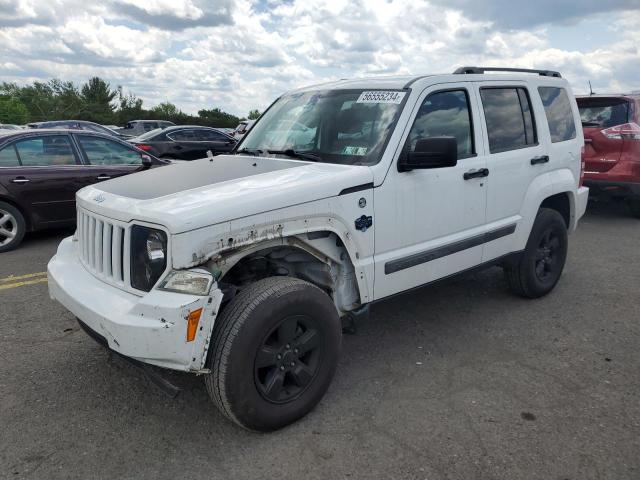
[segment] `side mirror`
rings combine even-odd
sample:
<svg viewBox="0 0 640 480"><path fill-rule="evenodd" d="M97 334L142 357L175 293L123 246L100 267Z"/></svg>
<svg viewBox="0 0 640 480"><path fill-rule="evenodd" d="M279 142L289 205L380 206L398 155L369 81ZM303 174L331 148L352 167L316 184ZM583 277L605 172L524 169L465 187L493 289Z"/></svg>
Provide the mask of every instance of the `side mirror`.
<svg viewBox="0 0 640 480"><path fill-rule="evenodd" d="M457 163L457 140L453 137L432 137L424 139L417 140L414 150L407 152L405 157L398 163L398 169L400 172L405 171L410 171L414 169L427 169L449 167L454 167Z"/></svg>
<svg viewBox="0 0 640 480"><path fill-rule="evenodd" d="M143 169L149 169L153 164L153 162L150 156L145 154L141 154L141 157Z"/></svg>

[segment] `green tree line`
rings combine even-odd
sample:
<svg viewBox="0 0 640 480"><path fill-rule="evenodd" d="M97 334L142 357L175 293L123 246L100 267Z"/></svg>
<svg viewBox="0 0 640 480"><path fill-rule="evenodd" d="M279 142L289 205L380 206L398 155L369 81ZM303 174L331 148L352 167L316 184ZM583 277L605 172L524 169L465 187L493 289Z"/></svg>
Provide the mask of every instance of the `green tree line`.
<svg viewBox="0 0 640 480"><path fill-rule="evenodd" d="M0 82L0 123L23 124L42 121L75 119L92 121L101 124L122 126L132 119L156 119L169 120L177 124L193 124L220 127L235 127L241 118L216 108L198 110L198 116L185 113L169 102L164 102L149 109L143 107L143 100L132 93L126 93L120 85L114 89L105 81L98 77L93 77L81 86L77 86L72 82L53 79L47 82L36 81L29 85L21 86L15 83ZM259 116L258 110L252 110L249 114L250 118Z"/></svg>

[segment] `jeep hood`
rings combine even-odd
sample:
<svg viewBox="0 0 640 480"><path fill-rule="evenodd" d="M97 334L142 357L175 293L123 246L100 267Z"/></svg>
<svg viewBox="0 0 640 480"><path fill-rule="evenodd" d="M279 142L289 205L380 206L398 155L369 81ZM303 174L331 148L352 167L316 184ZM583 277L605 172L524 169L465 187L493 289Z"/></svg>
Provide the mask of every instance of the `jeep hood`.
<svg viewBox="0 0 640 480"><path fill-rule="evenodd" d="M231 220L338 195L345 189L373 182L373 176L369 167L341 165L275 158L223 155L212 158L168 165L121 177L83 188L77 194L78 205L95 213L126 222L136 220L164 225L175 234Z"/></svg>

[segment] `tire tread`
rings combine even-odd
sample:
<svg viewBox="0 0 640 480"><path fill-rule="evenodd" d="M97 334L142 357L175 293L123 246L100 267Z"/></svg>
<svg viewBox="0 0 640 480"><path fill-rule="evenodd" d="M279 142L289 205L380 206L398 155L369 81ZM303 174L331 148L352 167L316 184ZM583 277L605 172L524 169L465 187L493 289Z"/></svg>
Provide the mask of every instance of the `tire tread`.
<svg viewBox="0 0 640 480"><path fill-rule="evenodd" d="M204 377L207 389L216 406L228 419L242 427L251 430L251 428L244 424L233 412L226 390L226 376L229 358L233 341L239 334L245 323L255 309L268 298L282 296L305 287L319 288L314 285L299 279L291 277L271 277L257 281L244 288L230 303L222 312L213 333L213 346L214 350L211 360L211 374Z"/></svg>
<svg viewBox="0 0 640 480"><path fill-rule="evenodd" d="M531 230L524 253L517 263L504 268L505 278L512 293L525 298L537 298L541 296L539 292L537 292L531 287L527 277L527 271L524 264L528 252L535 247L532 243L535 239L534 235L536 230L541 223L555 221L559 221L565 226L564 220L559 212L553 209L545 208L539 208ZM551 288L555 288L555 283Z"/></svg>

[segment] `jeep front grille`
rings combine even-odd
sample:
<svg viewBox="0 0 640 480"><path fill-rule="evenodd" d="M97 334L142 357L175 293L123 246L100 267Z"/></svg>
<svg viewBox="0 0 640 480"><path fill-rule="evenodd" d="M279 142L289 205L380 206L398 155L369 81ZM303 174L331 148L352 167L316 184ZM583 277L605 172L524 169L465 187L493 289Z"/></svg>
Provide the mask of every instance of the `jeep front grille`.
<svg viewBox="0 0 640 480"><path fill-rule="evenodd" d="M78 246L80 258L84 266L96 276L107 282L129 288L129 229L127 224L108 219L82 209L78 208L77 229Z"/></svg>

